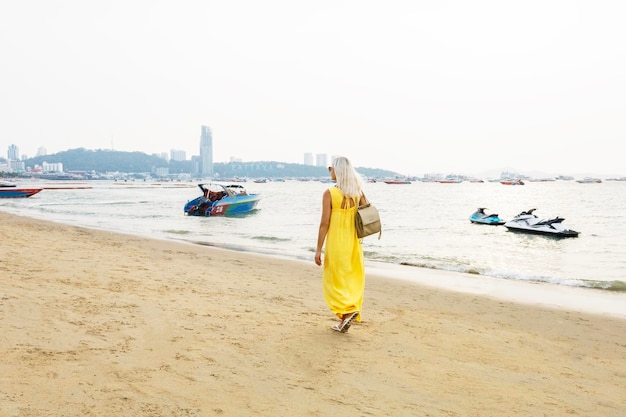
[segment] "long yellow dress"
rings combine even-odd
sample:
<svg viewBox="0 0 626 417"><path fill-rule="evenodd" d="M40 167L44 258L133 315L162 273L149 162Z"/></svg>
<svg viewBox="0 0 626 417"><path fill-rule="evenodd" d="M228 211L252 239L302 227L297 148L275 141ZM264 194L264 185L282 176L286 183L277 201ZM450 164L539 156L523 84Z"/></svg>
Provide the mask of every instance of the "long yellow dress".
<svg viewBox="0 0 626 417"><path fill-rule="evenodd" d="M351 207L348 197L343 209L341 204L344 200L343 192L334 185L330 190L332 208L325 246L322 280L324 298L331 311L341 319L343 314L362 310L365 283L364 260L361 241L357 236L354 223L358 202L357 198L352 200L356 202ZM356 321L362 320L360 313Z"/></svg>

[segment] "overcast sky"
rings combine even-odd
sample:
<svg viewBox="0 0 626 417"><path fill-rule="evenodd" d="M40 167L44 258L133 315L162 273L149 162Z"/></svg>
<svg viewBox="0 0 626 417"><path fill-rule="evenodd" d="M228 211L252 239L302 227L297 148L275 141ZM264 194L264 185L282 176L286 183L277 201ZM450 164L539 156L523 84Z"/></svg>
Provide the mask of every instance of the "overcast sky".
<svg viewBox="0 0 626 417"><path fill-rule="evenodd" d="M501 168L562 174L626 175L621 148L626 137L626 1L419 1L265 0L201 1L115 0L100 1L22 0L0 3L0 154L5 158L8 145L17 144L21 153L32 157L42 145L50 154L78 147L167 154L172 149L186 150L188 158L199 153L200 125L213 128L214 162L227 162L232 156L246 161L267 160L302 163L304 152L346 155L358 166L388 169L410 175L433 173L473 174Z"/></svg>

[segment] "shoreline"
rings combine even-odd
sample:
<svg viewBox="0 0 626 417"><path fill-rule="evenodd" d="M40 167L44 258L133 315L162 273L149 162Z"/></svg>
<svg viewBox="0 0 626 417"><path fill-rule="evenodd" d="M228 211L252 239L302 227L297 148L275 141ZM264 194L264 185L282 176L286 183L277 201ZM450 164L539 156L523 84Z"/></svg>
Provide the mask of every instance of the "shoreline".
<svg viewBox="0 0 626 417"><path fill-rule="evenodd" d="M626 320L626 293L586 287L572 287L536 281L523 281L491 277L490 275L472 274L463 272L379 262L366 259L366 275L409 282L418 285L471 295L479 295L496 299L534 306L561 309L609 316ZM172 240L172 241L246 254L299 262L305 265L310 262L301 257L293 257L258 251L241 246L216 244L198 241Z"/></svg>
<svg viewBox="0 0 626 417"><path fill-rule="evenodd" d="M609 316L626 320L626 293L621 291L612 291L584 286L567 286L546 282L498 278L487 275L410 265L403 265L366 259L366 274L408 282L429 287L471 295L480 295L500 300L535 306L561 309ZM305 255L291 256L277 254L275 250L258 250L254 247L245 245L207 242L187 239L171 236L156 237L148 234L126 233L122 231L98 227L78 226L91 230L113 233L145 239L193 245L244 254L300 262L304 265L310 264ZM7 214L55 224L72 226L65 222L45 219L39 219L0 211Z"/></svg>
<svg viewBox="0 0 626 417"><path fill-rule="evenodd" d="M621 417L626 407L622 387L626 385L625 320L597 314L504 301L487 294L456 292L395 278L367 268L363 322L354 325L349 334L338 334L328 328L336 321L322 300L321 271L315 264L267 256L65 225L0 212L1 240L0 272L4 282L0 304L0 416L193 416L362 415L492 417L540 414ZM426 283L459 273L422 269L414 272Z"/></svg>

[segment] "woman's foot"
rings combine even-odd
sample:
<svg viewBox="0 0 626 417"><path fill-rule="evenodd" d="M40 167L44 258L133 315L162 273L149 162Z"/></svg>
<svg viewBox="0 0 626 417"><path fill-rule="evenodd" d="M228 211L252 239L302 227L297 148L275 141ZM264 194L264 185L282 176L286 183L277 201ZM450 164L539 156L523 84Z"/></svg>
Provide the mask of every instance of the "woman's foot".
<svg viewBox="0 0 626 417"><path fill-rule="evenodd" d="M339 331L343 333L347 333L350 327L353 320L359 315L359 311L354 311L356 312L349 313L345 315L340 325L339 326L340 330Z"/></svg>

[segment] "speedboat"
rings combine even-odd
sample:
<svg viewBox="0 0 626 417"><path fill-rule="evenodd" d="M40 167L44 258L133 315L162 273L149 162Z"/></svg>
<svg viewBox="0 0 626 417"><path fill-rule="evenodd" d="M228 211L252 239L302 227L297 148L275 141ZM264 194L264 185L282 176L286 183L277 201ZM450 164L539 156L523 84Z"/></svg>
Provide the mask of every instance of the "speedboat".
<svg viewBox="0 0 626 417"><path fill-rule="evenodd" d="M203 183L197 185L202 191L202 195L194 199L187 202L184 207L184 213L190 216L202 216L229 215L245 213L249 212L255 209L262 196L256 193L248 193L244 186L237 184L224 185L215 183Z"/></svg>
<svg viewBox="0 0 626 417"><path fill-rule="evenodd" d="M489 214L485 213L486 208L478 208L469 218L472 223L480 224L495 225L502 225L506 222L500 218L498 214Z"/></svg>
<svg viewBox="0 0 626 417"><path fill-rule="evenodd" d="M566 228L562 223L564 218L558 217L546 219L541 219L532 213L537 209L530 209L530 210L522 212L503 225L510 231L526 233L547 235L557 237L577 237L580 232Z"/></svg>
<svg viewBox="0 0 626 417"><path fill-rule="evenodd" d="M26 198L31 196L40 192L44 188L25 188L13 186L7 187L0 187L0 198Z"/></svg>

